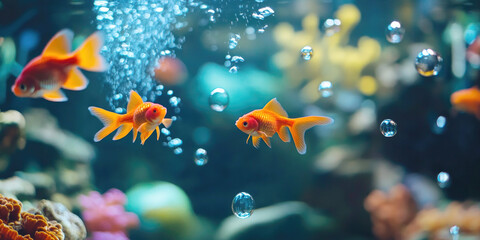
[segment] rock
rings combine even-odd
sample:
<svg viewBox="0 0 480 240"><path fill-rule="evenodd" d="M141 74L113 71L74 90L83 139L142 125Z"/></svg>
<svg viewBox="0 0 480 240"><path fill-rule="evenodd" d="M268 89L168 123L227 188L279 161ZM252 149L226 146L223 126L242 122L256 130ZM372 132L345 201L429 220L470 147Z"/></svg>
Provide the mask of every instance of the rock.
<svg viewBox="0 0 480 240"><path fill-rule="evenodd" d="M37 209L49 220L54 220L62 225L65 236L65 240L83 240L87 237L87 232L84 224L82 220L76 215L72 213L63 205L59 203L55 203L47 200L41 200L37 205Z"/></svg>
<svg viewBox="0 0 480 240"><path fill-rule="evenodd" d="M11 197L18 198L21 196L28 197L33 197L35 194L35 189L34 185L27 181L23 179L16 176L7 179L1 180L0 181L0 193L7 197Z"/></svg>
<svg viewBox="0 0 480 240"><path fill-rule="evenodd" d="M284 202L255 210L251 217L247 219L240 219L234 216L228 217L221 223L216 235L216 239L221 240L266 239L318 239L319 237L327 235L333 229L334 225L331 219L315 212L316 211L304 203L300 202Z"/></svg>

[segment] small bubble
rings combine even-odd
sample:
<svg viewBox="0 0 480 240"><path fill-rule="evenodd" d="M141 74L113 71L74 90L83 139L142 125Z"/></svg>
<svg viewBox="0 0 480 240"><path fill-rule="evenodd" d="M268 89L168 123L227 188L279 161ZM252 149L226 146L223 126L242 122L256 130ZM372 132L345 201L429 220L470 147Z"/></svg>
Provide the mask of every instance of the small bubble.
<svg viewBox="0 0 480 240"><path fill-rule="evenodd" d="M183 149L179 147L178 147L174 149L173 153L176 155L178 155L182 153L183 151Z"/></svg>
<svg viewBox="0 0 480 240"><path fill-rule="evenodd" d="M451 227L449 231L453 238L454 239L458 239L459 234L460 232L460 228L456 225L455 225Z"/></svg>
<svg viewBox="0 0 480 240"><path fill-rule="evenodd" d="M259 20L264 20L264 16L260 14L256 13L254 13L253 12L252 17Z"/></svg>
<svg viewBox="0 0 480 240"><path fill-rule="evenodd" d="M418 72L423 76L428 77L432 76L436 76L440 70L442 66L443 60L434 50L430 49L425 49L418 53L418 54L415 61L415 65Z"/></svg>
<svg viewBox="0 0 480 240"><path fill-rule="evenodd" d="M393 120L389 119L386 119L382 121L380 125L380 130L382 134L386 137L392 137L396 135L397 131L397 125Z"/></svg>
<svg viewBox="0 0 480 240"><path fill-rule="evenodd" d="M220 112L224 111L227 107L229 103L229 97L227 92L222 88L216 88L210 93L209 102L211 109L215 111Z"/></svg>
<svg viewBox="0 0 480 240"><path fill-rule="evenodd" d="M236 63L240 62L244 62L245 61L243 57L239 56L233 56L231 60L231 62Z"/></svg>
<svg viewBox="0 0 480 240"><path fill-rule="evenodd" d="M208 12L206 13L211 14L215 14L215 10L211 9L210 9L206 11Z"/></svg>
<svg viewBox="0 0 480 240"><path fill-rule="evenodd" d="M161 133L165 135L165 136L169 136L170 135L170 131L166 128L162 128L161 131Z"/></svg>
<svg viewBox="0 0 480 240"><path fill-rule="evenodd" d="M391 43L399 43L402 41L405 31L406 30L402 27L400 22L396 21L392 21L387 27L386 32L386 39Z"/></svg>
<svg viewBox="0 0 480 240"><path fill-rule="evenodd" d="M199 166L204 166L208 161L207 151L206 150L202 148L198 148L195 153L194 160L196 165Z"/></svg>
<svg viewBox="0 0 480 240"><path fill-rule="evenodd" d="M236 66L232 66L229 70L230 73L234 74L238 72L238 67Z"/></svg>
<svg viewBox="0 0 480 240"><path fill-rule="evenodd" d="M264 2L264 0L254 0L258 3L260 3Z"/></svg>
<svg viewBox="0 0 480 240"><path fill-rule="evenodd" d="M167 93L167 95L171 96L172 94L173 96L173 90L168 90Z"/></svg>
<svg viewBox="0 0 480 240"><path fill-rule="evenodd" d="M450 177L448 173L446 172L440 172L437 176L437 181L438 185L442 188L448 187L448 186L450 183Z"/></svg>
<svg viewBox="0 0 480 240"><path fill-rule="evenodd" d="M443 116L439 116L436 121L436 123L437 127L442 128L444 128L446 124L446 118Z"/></svg>
<svg viewBox="0 0 480 240"><path fill-rule="evenodd" d="M169 101L169 102L172 107L177 107L178 105L181 101L181 99L177 97L173 96L175 97L171 97Z"/></svg>
<svg viewBox="0 0 480 240"><path fill-rule="evenodd" d="M116 94L113 96L114 101L115 100L119 100L123 98L123 95L120 93Z"/></svg>
<svg viewBox="0 0 480 240"><path fill-rule="evenodd" d="M238 43L238 42L241 38L239 34L235 34L234 36L230 38L229 43L229 49L233 49L237 47Z"/></svg>
<svg viewBox="0 0 480 240"><path fill-rule="evenodd" d="M115 113L121 114L126 112L126 110L124 108L118 107L116 108L115 109Z"/></svg>
<svg viewBox="0 0 480 240"><path fill-rule="evenodd" d="M231 59L231 55L227 54L225 57L226 61L227 60Z"/></svg>
<svg viewBox="0 0 480 240"><path fill-rule="evenodd" d="M231 67L232 64L231 61L227 60L224 62L224 66L227 67Z"/></svg>
<svg viewBox="0 0 480 240"><path fill-rule="evenodd" d="M171 139L168 143L168 145L170 148L179 147L181 144L182 146L183 141L179 138L173 138L175 139Z"/></svg>
<svg viewBox="0 0 480 240"><path fill-rule="evenodd" d="M303 59L308 61L309 60L310 60L313 55L313 50L310 46L306 46L301 49L301 55Z"/></svg>
<svg viewBox="0 0 480 240"><path fill-rule="evenodd" d="M332 87L332 83L329 81L323 81L319 84L318 89L318 90L322 96L322 97L326 98L332 96L333 94Z"/></svg>
<svg viewBox="0 0 480 240"><path fill-rule="evenodd" d="M272 8L268 7L263 7L265 8L261 8L258 10L259 14L260 14L265 17L267 17L273 14L274 14L274 10Z"/></svg>
<svg viewBox="0 0 480 240"><path fill-rule="evenodd" d="M247 218L251 216L254 210L255 206L255 202L252 196L246 192L242 192L237 194L234 198L232 202L232 212L239 218L243 218L241 219Z"/></svg>
<svg viewBox="0 0 480 240"><path fill-rule="evenodd" d="M325 32L326 36L331 36L340 31L341 25L341 21L338 19L327 19L324 23L323 27Z"/></svg>

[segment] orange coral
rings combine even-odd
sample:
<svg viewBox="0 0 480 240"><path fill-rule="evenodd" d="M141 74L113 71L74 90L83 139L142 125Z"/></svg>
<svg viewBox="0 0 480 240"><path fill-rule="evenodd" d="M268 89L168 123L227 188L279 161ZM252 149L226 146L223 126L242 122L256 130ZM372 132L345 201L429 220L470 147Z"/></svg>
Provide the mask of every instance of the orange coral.
<svg viewBox="0 0 480 240"><path fill-rule="evenodd" d="M20 213L22 206L22 204L14 199L5 197L4 196L0 194L0 218L3 222L10 223L8 222L18 221L20 217Z"/></svg>
<svg viewBox="0 0 480 240"><path fill-rule="evenodd" d="M376 190L369 194L365 200L364 205L366 210L370 212L373 225L373 231L378 239L403 239L403 232L407 225L415 218L417 211L417 207L415 201L406 187L402 185L397 185L391 189L388 195L378 190Z"/></svg>
<svg viewBox="0 0 480 240"><path fill-rule="evenodd" d="M0 239L3 240L64 240L64 235L61 225L55 221L48 221L43 215L36 215L26 212L21 212L22 204L17 200L5 197L0 194Z"/></svg>

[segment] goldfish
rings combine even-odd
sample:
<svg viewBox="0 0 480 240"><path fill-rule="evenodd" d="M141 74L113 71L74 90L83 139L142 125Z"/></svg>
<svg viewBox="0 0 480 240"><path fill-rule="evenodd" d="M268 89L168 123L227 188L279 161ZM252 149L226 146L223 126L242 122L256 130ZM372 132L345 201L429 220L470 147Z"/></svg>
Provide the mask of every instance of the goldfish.
<svg viewBox="0 0 480 240"><path fill-rule="evenodd" d="M302 154L306 154L306 146L304 136L305 131L317 125L322 125L332 123L333 119L321 116L312 116L297 118L289 118L286 112L277 100L274 98L266 104L264 108L262 109L255 110L244 115L237 120L235 124L240 130L249 135L246 142L252 137L252 143L255 148L258 148L260 139L262 139L271 148L270 139L277 132L282 141L286 142L290 142L290 137L288 133L287 128L289 129L298 153Z"/></svg>
<svg viewBox="0 0 480 240"><path fill-rule="evenodd" d="M480 119L480 89L475 86L470 88L457 91L452 94L450 98L451 104L452 104L454 108L473 114L478 118L476 119Z"/></svg>
<svg viewBox="0 0 480 240"><path fill-rule="evenodd" d="M40 97L50 101L59 102L67 101L68 99L60 88L79 91L85 89L89 82L79 69L80 68L88 71L99 72L105 71L108 67L108 65L99 53L104 41L100 32L96 32L89 36L76 51L71 52L71 44L73 37L73 32L67 28L59 32L48 42L41 55L33 59L27 64L18 77L11 89L16 96L21 97L39 98Z"/></svg>
<svg viewBox="0 0 480 240"><path fill-rule="evenodd" d="M108 111L101 108L91 106L88 109L92 115L97 117L104 125L102 129L98 131L94 137L94 141L96 142L100 141L115 130L117 131L112 140L118 140L124 137L133 129L133 142L135 142L138 132L142 133L140 135L142 146L146 140L150 137L154 130L156 130L158 141L160 134L159 125L162 124L167 128L171 127L172 119L166 118L167 109L159 104L148 102L144 102L137 92L131 90L129 100L127 107L127 112L123 115Z"/></svg>

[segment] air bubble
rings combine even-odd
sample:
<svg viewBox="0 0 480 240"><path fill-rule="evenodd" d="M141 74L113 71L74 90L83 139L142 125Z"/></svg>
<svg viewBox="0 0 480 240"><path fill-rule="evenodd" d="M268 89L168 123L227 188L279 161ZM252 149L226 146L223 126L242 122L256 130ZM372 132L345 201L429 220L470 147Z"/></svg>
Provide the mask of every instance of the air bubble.
<svg viewBox="0 0 480 240"><path fill-rule="evenodd" d="M324 25L323 25L326 36L331 36L340 31L341 27L341 21L338 19L327 19L324 23Z"/></svg>
<svg viewBox="0 0 480 240"><path fill-rule="evenodd" d="M313 58L313 50L310 46L306 46L301 49L301 54L303 59L308 61L309 60L310 60L312 56Z"/></svg>
<svg viewBox="0 0 480 240"><path fill-rule="evenodd" d="M382 121L380 125L380 130L382 134L386 137L392 137L396 135L397 131L397 125L393 120L389 119L386 119Z"/></svg>
<svg viewBox="0 0 480 240"><path fill-rule="evenodd" d="M322 97L327 98L333 95L332 87L332 83L329 81L323 81L319 84L318 88L318 92L319 91Z"/></svg>
<svg viewBox="0 0 480 240"><path fill-rule="evenodd" d="M222 88L216 88L210 93L209 102L211 109L215 111L220 112L224 111L227 107L229 103L229 97L227 92Z"/></svg>
<svg viewBox="0 0 480 240"><path fill-rule="evenodd" d="M392 21L387 27L386 32L386 39L391 43L399 43L402 41L405 31L406 30L402 27L400 22L396 21Z"/></svg>
<svg viewBox="0 0 480 240"><path fill-rule="evenodd" d="M198 148L195 153L194 160L196 165L199 166L204 166L208 161L207 151L206 150L202 148Z"/></svg>
<svg viewBox="0 0 480 240"><path fill-rule="evenodd" d="M437 181L438 185L442 188L448 187L450 183L450 177L448 173L446 172L440 172L437 176Z"/></svg>
<svg viewBox="0 0 480 240"><path fill-rule="evenodd" d="M415 66L419 74L426 77L434 76L438 75L439 72L442 66L443 60L434 50L430 49L423 49L422 51L418 53L417 58L416 56Z"/></svg>
<svg viewBox="0 0 480 240"><path fill-rule="evenodd" d="M241 219L247 218L251 216L254 210L255 206L255 202L252 196L246 192L242 192L237 194L234 198L232 202L232 212L239 218L243 218Z"/></svg>

